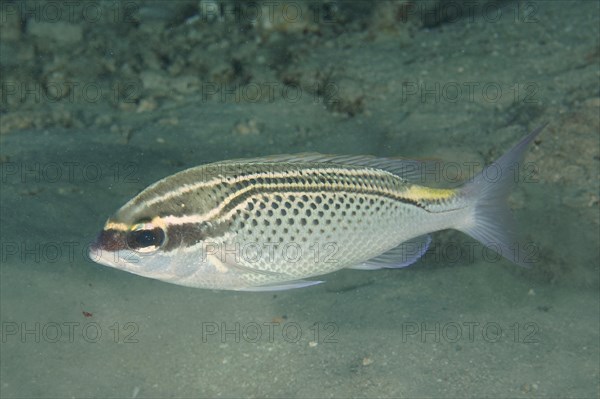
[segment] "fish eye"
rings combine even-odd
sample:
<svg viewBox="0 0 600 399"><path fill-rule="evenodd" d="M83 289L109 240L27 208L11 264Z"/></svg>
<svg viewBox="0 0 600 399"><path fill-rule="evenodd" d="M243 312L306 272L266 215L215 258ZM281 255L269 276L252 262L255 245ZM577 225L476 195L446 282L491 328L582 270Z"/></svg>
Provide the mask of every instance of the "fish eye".
<svg viewBox="0 0 600 399"><path fill-rule="evenodd" d="M166 236L163 229L148 222L142 222L134 225L128 233L126 238L128 247L133 250L146 253L154 251L161 247L166 242Z"/></svg>

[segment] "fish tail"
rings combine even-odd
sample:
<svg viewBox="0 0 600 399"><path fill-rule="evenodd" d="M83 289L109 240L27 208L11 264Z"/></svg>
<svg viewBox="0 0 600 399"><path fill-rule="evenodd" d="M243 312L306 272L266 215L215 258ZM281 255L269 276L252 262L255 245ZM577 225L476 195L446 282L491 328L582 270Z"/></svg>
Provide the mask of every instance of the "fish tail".
<svg viewBox="0 0 600 399"><path fill-rule="evenodd" d="M547 124L544 124L531 132L510 150L476 176L469 182L459 189L466 199L472 203L469 214L456 228L472 237L509 260L521 266L528 267L532 261L517 242L514 224L514 219L508 206L507 200L513 186L518 180L519 163L522 162L529 145Z"/></svg>

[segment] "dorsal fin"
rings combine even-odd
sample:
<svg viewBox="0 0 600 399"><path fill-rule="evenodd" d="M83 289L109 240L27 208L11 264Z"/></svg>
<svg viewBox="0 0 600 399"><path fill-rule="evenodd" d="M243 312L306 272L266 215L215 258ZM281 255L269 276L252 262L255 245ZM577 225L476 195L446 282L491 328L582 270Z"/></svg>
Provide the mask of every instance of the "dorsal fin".
<svg viewBox="0 0 600 399"><path fill-rule="evenodd" d="M398 158L384 158L372 156L356 155L338 155L314 153L302 153L298 154L286 154L244 159L237 159L219 162L219 164L240 163L290 163L294 164L307 163L329 163L333 165L348 166L359 166L377 169L384 170L400 177L410 182L423 184L423 172L427 163L423 161Z"/></svg>

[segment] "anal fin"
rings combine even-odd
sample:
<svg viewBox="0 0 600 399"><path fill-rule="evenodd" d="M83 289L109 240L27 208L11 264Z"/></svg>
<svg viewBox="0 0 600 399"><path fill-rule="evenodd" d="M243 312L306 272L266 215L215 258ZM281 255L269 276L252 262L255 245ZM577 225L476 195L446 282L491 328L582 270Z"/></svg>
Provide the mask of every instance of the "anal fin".
<svg viewBox="0 0 600 399"><path fill-rule="evenodd" d="M369 270L374 270L384 268L399 268L408 266L415 262L423 256L429 247L431 240L430 235L422 235L409 240L402 243L396 247L374 258L370 259L364 263L349 267L350 269Z"/></svg>
<svg viewBox="0 0 600 399"><path fill-rule="evenodd" d="M253 287L239 288L235 291L247 291L256 292L275 291L279 291L291 289L302 288L322 283L323 281L297 280L283 283L271 284Z"/></svg>

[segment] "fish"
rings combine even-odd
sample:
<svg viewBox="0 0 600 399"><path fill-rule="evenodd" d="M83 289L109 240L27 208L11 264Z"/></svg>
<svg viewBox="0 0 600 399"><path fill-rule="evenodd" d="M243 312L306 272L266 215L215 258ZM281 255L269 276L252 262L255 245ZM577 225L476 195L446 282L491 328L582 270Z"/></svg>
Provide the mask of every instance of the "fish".
<svg viewBox="0 0 600 399"><path fill-rule="evenodd" d="M142 276L183 286L220 290L249 291L273 291L312 286L324 282L313 278L346 268L368 270L404 267L414 263L425 254L431 242L431 232L454 229L465 233L514 263L529 267L524 251L516 245L513 219L507 200L512 187L516 184L513 172L522 161L530 144L546 125L542 125L527 135L504 155L460 186L452 188L435 187L423 184L423 161L350 155L297 154L225 161L196 166L161 179L136 195L107 220L101 232L90 246L89 255L95 262Z"/></svg>

